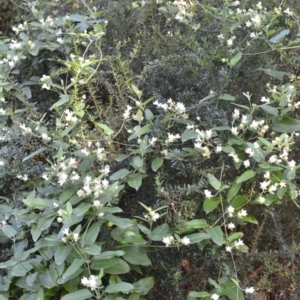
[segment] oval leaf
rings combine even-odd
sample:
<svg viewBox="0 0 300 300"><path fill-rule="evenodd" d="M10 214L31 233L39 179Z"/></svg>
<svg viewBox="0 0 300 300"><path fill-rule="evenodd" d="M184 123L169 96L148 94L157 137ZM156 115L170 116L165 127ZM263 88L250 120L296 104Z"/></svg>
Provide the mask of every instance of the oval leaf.
<svg viewBox="0 0 300 300"><path fill-rule="evenodd" d="M220 198L218 197L214 197L209 199L207 198L205 199L203 205L203 209L205 212L207 214L211 212L216 208L217 208L220 203Z"/></svg>
<svg viewBox="0 0 300 300"><path fill-rule="evenodd" d="M237 184L239 184L250 179L254 177L256 173L252 170L249 170L245 171L242 175L237 178Z"/></svg>
<svg viewBox="0 0 300 300"><path fill-rule="evenodd" d="M118 171L111 175L109 179L112 180L117 180L123 178L129 174L130 174L130 171L124 168L125 169L122 169Z"/></svg>
<svg viewBox="0 0 300 300"><path fill-rule="evenodd" d="M62 297L61 300L81 300L88 299L94 296L93 295L88 289L83 289L72 293L70 293Z"/></svg>
<svg viewBox="0 0 300 300"><path fill-rule="evenodd" d="M242 52L237 53L232 59L231 58L229 65L230 63L230 67L232 67L236 65L238 63L242 56Z"/></svg>
<svg viewBox="0 0 300 300"><path fill-rule="evenodd" d="M206 229L207 234L208 234L213 241L214 242L219 246L221 246L223 243L223 232L220 226L216 226L216 227Z"/></svg>
<svg viewBox="0 0 300 300"><path fill-rule="evenodd" d="M105 292L108 293L116 293L121 292L125 293L130 291L135 287L132 284L124 282L120 282L122 283L112 284L111 284L106 288Z"/></svg>
<svg viewBox="0 0 300 300"><path fill-rule="evenodd" d="M154 172L155 172L162 166L164 159L161 157L156 157L152 162L151 167Z"/></svg>
<svg viewBox="0 0 300 300"><path fill-rule="evenodd" d="M212 174L209 173L207 176L208 179L210 184L215 190L219 190L221 186L221 184L219 180Z"/></svg>

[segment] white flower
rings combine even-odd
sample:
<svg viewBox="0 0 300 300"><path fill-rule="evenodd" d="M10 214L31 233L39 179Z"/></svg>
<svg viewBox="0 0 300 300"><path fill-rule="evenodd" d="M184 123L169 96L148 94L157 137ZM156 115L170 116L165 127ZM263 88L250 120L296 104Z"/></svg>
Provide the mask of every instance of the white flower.
<svg viewBox="0 0 300 300"><path fill-rule="evenodd" d="M258 2L256 5L256 6L258 9L262 9L263 8L261 2Z"/></svg>
<svg viewBox="0 0 300 300"><path fill-rule="evenodd" d="M233 45L233 40L231 37L228 41L227 39L227 46L230 47Z"/></svg>
<svg viewBox="0 0 300 300"><path fill-rule="evenodd" d="M270 186L268 190L268 191L270 194L274 194L277 190L277 184L274 184Z"/></svg>
<svg viewBox="0 0 300 300"><path fill-rule="evenodd" d="M53 205L54 208L57 208L59 206L58 203L54 202Z"/></svg>
<svg viewBox="0 0 300 300"><path fill-rule="evenodd" d="M173 135L175 134L168 133L168 137L166 141L164 142L169 143L170 143L175 141L179 139L180 137L180 135L179 134Z"/></svg>
<svg viewBox="0 0 300 300"><path fill-rule="evenodd" d="M262 204L265 202L265 198L261 196L258 198L259 203Z"/></svg>
<svg viewBox="0 0 300 300"><path fill-rule="evenodd" d="M64 234L68 236L70 233L69 228L65 228L63 231L63 235Z"/></svg>
<svg viewBox="0 0 300 300"><path fill-rule="evenodd" d="M57 41L59 44L63 44L64 42L64 41L60 36L59 38L58 36Z"/></svg>
<svg viewBox="0 0 300 300"><path fill-rule="evenodd" d="M247 211L243 209L239 211L237 215L238 218L241 218L247 216Z"/></svg>
<svg viewBox="0 0 300 300"><path fill-rule="evenodd" d="M225 250L226 248L226 252L231 252L232 251L232 247L230 246L226 246Z"/></svg>
<svg viewBox="0 0 300 300"><path fill-rule="evenodd" d="M211 191L207 190L204 190L204 193L207 199L208 197L208 199L212 198L212 194Z"/></svg>
<svg viewBox="0 0 300 300"><path fill-rule="evenodd" d="M219 299L219 295L217 294L212 294L211 297L212 300L218 300Z"/></svg>
<svg viewBox="0 0 300 300"><path fill-rule="evenodd" d="M64 220L60 217L58 217L57 220L58 223L62 223L63 221Z"/></svg>
<svg viewBox="0 0 300 300"><path fill-rule="evenodd" d="M217 153L222 152L222 145L218 145L215 150L216 152Z"/></svg>
<svg viewBox="0 0 300 300"><path fill-rule="evenodd" d="M171 245L174 240L174 237L172 236L166 236L168 237L164 237L162 242L166 244L167 247Z"/></svg>
<svg viewBox="0 0 300 300"><path fill-rule="evenodd" d="M247 27L251 27L252 26L252 22L248 20L245 24Z"/></svg>
<svg viewBox="0 0 300 300"><path fill-rule="evenodd" d="M93 204L94 207L98 208L102 206L99 200L95 200Z"/></svg>
<svg viewBox="0 0 300 300"><path fill-rule="evenodd" d="M254 150L249 147L248 148L247 147L245 151L250 157L254 156L255 153Z"/></svg>
<svg viewBox="0 0 300 300"><path fill-rule="evenodd" d="M262 96L260 100L261 102L270 103L270 99L264 96L263 97Z"/></svg>
<svg viewBox="0 0 300 300"><path fill-rule="evenodd" d="M81 280L81 284L85 286L88 286L89 285L89 281L87 277L83 277Z"/></svg>
<svg viewBox="0 0 300 300"><path fill-rule="evenodd" d="M183 245L189 245L190 243L190 239L186 237L185 237L180 240Z"/></svg>
<svg viewBox="0 0 300 300"><path fill-rule="evenodd" d="M260 186L263 191L267 189L270 183L271 182L266 180L262 182L260 182Z"/></svg>
<svg viewBox="0 0 300 300"><path fill-rule="evenodd" d="M149 144L152 146L154 146L157 140L157 138L156 137L152 137L149 141Z"/></svg>
<svg viewBox="0 0 300 300"><path fill-rule="evenodd" d="M293 15L293 12L288 8L285 10L284 11L285 13L291 16Z"/></svg>
<svg viewBox="0 0 300 300"><path fill-rule="evenodd" d="M234 135L238 135L238 128L236 127L232 127L231 129L231 133Z"/></svg>
<svg viewBox="0 0 300 300"><path fill-rule="evenodd" d="M252 287L248 287L250 288L246 288L245 291L248 295L249 294L254 293L255 289Z"/></svg>
<svg viewBox="0 0 300 300"><path fill-rule="evenodd" d="M238 248L240 246L244 245L244 242L240 239L237 241L235 241L235 247Z"/></svg>
<svg viewBox="0 0 300 300"><path fill-rule="evenodd" d="M290 166L291 170L293 170L296 164L297 163L293 160L292 160L288 162L287 161L289 168Z"/></svg>
<svg viewBox="0 0 300 300"><path fill-rule="evenodd" d="M73 238L76 243L79 239L79 233L73 233Z"/></svg>
<svg viewBox="0 0 300 300"><path fill-rule="evenodd" d="M159 214L154 211L150 209L149 212L149 214L151 218L154 222L158 219L159 219Z"/></svg>
<svg viewBox="0 0 300 300"><path fill-rule="evenodd" d="M261 20L259 15L257 15L252 18L251 19L253 23L257 26L259 26L261 24Z"/></svg>
<svg viewBox="0 0 300 300"><path fill-rule="evenodd" d="M234 109L234 113L232 115L233 119L235 119L239 118L240 114L240 113L239 109Z"/></svg>
<svg viewBox="0 0 300 300"><path fill-rule="evenodd" d="M174 109L177 113L182 114L186 111L186 108L183 103L180 102L176 103L176 104Z"/></svg>
<svg viewBox="0 0 300 300"><path fill-rule="evenodd" d="M229 217L232 217L233 215L234 210L235 212L235 208L230 205L227 209L227 210Z"/></svg>
<svg viewBox="0 0 300 300"><path fill-rule="evenodd" d="M251 165L250 164L249 158L247 161L246 159L243 163L246 169L247 168Z"/></svg>
<svg viewBox="0 0 300 300"><path fill-rule="evenodd" d="M229 230L233 230L235 228L235 224L232 222L230 222L227 226L227 227Z"/></svg>

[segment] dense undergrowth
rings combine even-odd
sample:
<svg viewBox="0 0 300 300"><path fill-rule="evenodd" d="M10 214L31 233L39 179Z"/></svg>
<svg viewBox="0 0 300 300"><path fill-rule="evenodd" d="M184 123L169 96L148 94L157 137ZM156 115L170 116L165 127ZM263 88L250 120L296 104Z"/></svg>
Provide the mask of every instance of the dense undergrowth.
<svg viewBox="0 0 300 300"><path fill-rule="evenodd" d="M300 123L298 119L300 78L298 74L300 55L299 7L292 1L228 1L166 0L40 1L13 2L11 13L20 12L9 25L2 23L0 45L0 201L0 300L71 299L234 299L300 299L299 276L299 219L298 156Z"/></svg>

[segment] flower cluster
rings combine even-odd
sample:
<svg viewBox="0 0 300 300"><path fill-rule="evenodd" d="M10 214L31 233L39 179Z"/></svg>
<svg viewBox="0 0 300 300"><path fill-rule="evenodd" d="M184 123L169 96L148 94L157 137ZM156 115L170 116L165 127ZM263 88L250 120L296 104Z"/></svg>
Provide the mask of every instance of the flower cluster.
<svg viewBox="0 0 300 300"><path fill-rule="evenodd" d="M93 291L97 289L101 283L102 282L99 282L96 276L92 275L89 278L85 277L84 276L81 280L81 284L84 286L89 288Z"/></svg>
<svg viewBox="0 0 300 300"><path fill-rule="evenodd" d="M71 240L75 242L75 243L79 240L80 236L79 238L79 233L76 233L70 232L69 228L65 228L63 231L63 234L66 236L62 238L62 240L65 244L66 243Z"/></svg>
<svg viewBox="0 0 300 300"><path fill-rule="evenodd" d="M185 105L181 102L174 102L171 98L169 99L168 99L166 103L159 103L158 100L154 101L153 104L157 107L162 109L167 112L167 111L173 113L177 118L180 117L181 117L187 120L188 116L186 113L186 109Z"/></svg>
<svg viewBox="0 0 300 300"><path fill-rule="evenodd" d="M176 243L177 244L181 243L183 245L189 245L191 242L189 238L187 237L186 237L179 239L180 240L176 242L173 236L168 236L163 238L162 242L166 244L166 248L167 247L171 245Z"/></svg>

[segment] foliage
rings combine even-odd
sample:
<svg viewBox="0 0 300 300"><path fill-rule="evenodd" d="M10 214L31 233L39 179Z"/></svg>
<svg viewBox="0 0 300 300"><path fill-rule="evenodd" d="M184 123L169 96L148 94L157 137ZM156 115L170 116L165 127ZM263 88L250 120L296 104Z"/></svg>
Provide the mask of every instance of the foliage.
<svg viewBox="0 0 300 300"><path fill-rule="evenodd" d="M264 3L213 1L106 1L74 1L70 3L31 1L22 7L26 12L23 21L12 27L15 37L0 40L0 145L1 223L0 238L7 248L1 252L0 275L0 289L3 299L143 299L158 281L149 270L151 250L164 251L174 248L182 251L189 246L197 258L204 256L211 269L204 274L205 281L186 288L184 292L189 299L241 299L259 297L270 291L271 274L277 274L285 278L293 273L276 258L262 276L256 274L267 257L268 243L260 240L267 222L274 220L279 251L286 250L293 259L300 239L293 245L283 238L281 215L287 216L291 206L298 209L298 168L296 151L299 141L300 124L297 119L299 78L294 71L298 65L298 15L286 6L265 7ZM191 274L188 260L182 260L183 275ZM171 279L177 286L182 277L177 270Z"/></svg>

